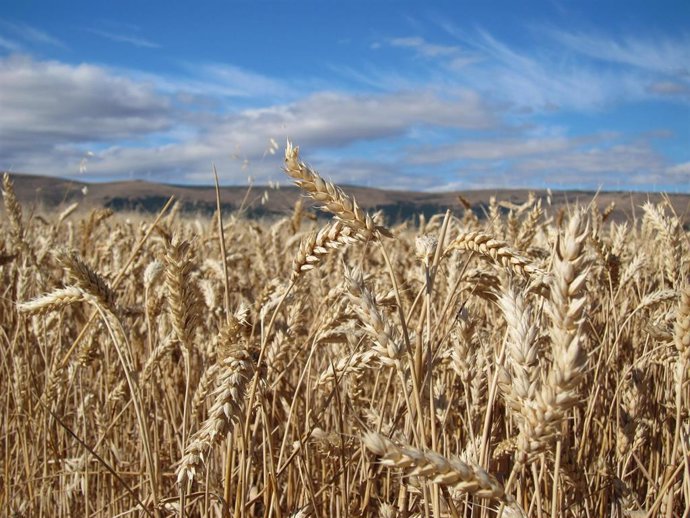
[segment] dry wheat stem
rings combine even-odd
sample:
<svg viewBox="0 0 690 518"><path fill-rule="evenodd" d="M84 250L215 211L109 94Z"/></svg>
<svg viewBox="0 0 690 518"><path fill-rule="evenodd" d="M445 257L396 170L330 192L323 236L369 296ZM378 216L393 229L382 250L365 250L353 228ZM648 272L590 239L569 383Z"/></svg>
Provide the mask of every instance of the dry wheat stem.
<svg viewBox="0 0 690 518"><path fill-rule="evenodd" d="M84 293L85 300L93 305L100 316L109 332L125 374L139 425L139 431L141 435L151 491L151 496L155 509L158 505L158 474L157 463L153 456L148 430L140 400L140 392L133 376L131 357L131 350L124 331L120 322L114 314L106 307L102 303L99 297L93 296L89 293Z"/></svg>
<svg viewBox="0 0 690 518"><path fill-rule="evenodd" d="M678 353L678 357L675 368L676 400L676 421L673 444L671 451L670 463L675 463L680 443L681 427L682 420L681 415L681 408L683 408L683 390L690 366L690 285L682 289L680 300L678 305L674 327L673 341Z"/></svg>

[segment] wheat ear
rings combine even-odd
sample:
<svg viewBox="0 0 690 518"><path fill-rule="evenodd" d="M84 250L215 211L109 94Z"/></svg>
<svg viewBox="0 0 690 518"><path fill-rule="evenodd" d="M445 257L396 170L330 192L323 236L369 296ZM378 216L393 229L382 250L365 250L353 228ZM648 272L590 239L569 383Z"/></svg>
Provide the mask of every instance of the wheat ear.
<svg viewBox="0 0 690 518"><path fill-rule="evenodd" d="M172 318L172 322L176 337L186 351L191 347L193 334L199 320L198 303L198 294L191 279L193 264L190 259L191 253L191 244L186 241L170 243L164 257L165 269L165 284L169 294L169 307Z"/></svg>
<svg viewBox="0 0 690 518"><path fill-rule="evenodd" d="M582 345L584 339L583 324L587 299L584 292L588 269L584 249L589 227L584 212L577 212L571 219L564 236L558 240L552 269L550 299L546 308L552 324L550 330L553 359L553 365L546 381L532 400L526 402L521 411L524 417L518 439L517 468L537 453L542 451L560 436L561 426L567 411L578 403L580 397L576 389L583 377L586 366L586 355Z"/></svg>
<svg viewBox="0 0 690 518"><path fill-rule="evenodd" d="M538 386L538 349L537 344L538 328L532 317L533 311L525 296L525 292L518 292L514 286L510 285L499 295L498 302L507 323L506 364L504 375L507 380L498 380L508 405L513 411L515 416L520 419L520 410L526 402L532 399Z"/></svg>
<svg viewBox="0 0 690 518"><path fill-rule="evenodd" d="M83 297L82 291L78 287L71 286L66 288L54 290L53 292L43 295L26 302L17 304L17 311L30 314L43 314L58 310L68 305L81 301Z"/></svg>
<svg viewBox="0 0 690 518"><path fill-rule="evenodd" d="M299 250L292 267L292 276L294 280L303 273L312 269L320 262L322 258L331 251L337 249L346 244L357 241L356 235L351 227L346 226L340 221L336 221L326 225L317 233L312 232L301 242Z"/></svg>
<svg viewBox="0 0 690 518"><path fill-rule="evenodd" d="M424 477L439 485L448 486L465 493L481 498L492 499L507 503L513 500L505 492L503 485L481 467L469 465L457 458L447 458L433 451L424 451L408 446L399 446L381 434L375 433L367 433L363 439L364 445L371 451L382 458L382 465L407 469L411 469L410 475Z"/></svg>
<svg viewBox="0 0 690 518"><path fill-rule="evenodd" d="M115 313L115 295L103 277L96 272L80 258L76 252L72 251L64 251L59 255L58 259L68 274L75 286L95 298L110 311Z"/></svg>
<svg viewBox="0 0 690 518"><path fill-rule="evenodd" d="M218 376L217 388L213 392L214 403L209 411L208 417L199 430L192 435L177 469L177 483L193 480L202 463L207 460L214 444L220 441L239 421L244 404L245 393L253 372L253 366L247 351L242 348L237 348L223 361L221 371Z"/></svg>
<svg viewBox="0 0 690 518"><path fill-rule="evenodd" d="M346 271L344 275L348 289L348 294L353 305L354 310L364 325L365 331L374 339L375 343L373 350L377 352L382 363L392 365L399 361L405 351L404 345L398 334L390 324L388 320L378 307L375 294L365 285L361 271L357 270Z"/></svg>
<svg viewBox="0 0 690 518"><path fill-rule="evenodd" d="M381 235L391 236L390 232L384 227L376 224L371 216L359 207L355 199L347 195L336 185L323 179L317 172L299 160L299 147L295 147L288 140L285 153L285 171L306 194L315 200L324 204L319 208L332 214L345 225L352 228L354 232L353 237L362 241L376 239Z"/></svg>
<svg viewBox="0 0 690 518"><path fill-rule="evenodd" d="M14 245L18 246L23 242L24 236L24 229L22 221L22 210L15 193L13 184L8 173L4 172L2 180L2 193L6 211L10 225L10 235Z"/></svg>
<svg viewBox="0 0 690 518"><path fill-rule="evenodd" d="M469 231L471 232L462 233L449 244L444 252L447 254L453 250L472 251L480 255L491 259L512 271L524 277L528 277L535 274L540 275L545 274L529 260L510 247L507 243L496 239L490 235L480 231Z"/></svg>

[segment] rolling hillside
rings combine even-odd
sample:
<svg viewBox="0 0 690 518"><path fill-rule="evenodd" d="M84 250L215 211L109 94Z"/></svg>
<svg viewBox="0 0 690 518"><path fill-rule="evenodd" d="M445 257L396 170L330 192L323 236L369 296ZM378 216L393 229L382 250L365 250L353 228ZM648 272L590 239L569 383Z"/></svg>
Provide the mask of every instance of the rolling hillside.
<svg viewBox="0 0 690 518"><path fill-rule="evenodd" d="M18 174L11 174L16 192L26 210L47 212L79 201L81 211L99 207L107 207L117 211L157 212L171 195L176 197L185 212L211 214L215 208L215 190L209 186L170 185L136 181L89 183L50 177ZM450 209L460 212L464 209L459 196L471 205L474 212L482 219L491 196L504 203L507 211L511 203L520 204L527 199L530 191L501 189L454 192L415 192L344 186L344 190L353 195L362 207L368 210L383 210L391 220L400 220L422 213L428 216ZM249 216L269 216L289 213L300 195L297 188L285 185L277 189L266 186L222 187L221 200L224 210L235 211L242 207ZM587 203L596 196L598 205L603 208L614 202L616 206L611 218L619 221L637 216L641 205L648 200L659 202L663 195L659 193L619 192L565 191L553 191L550 196L546 191L532 191L555 210L577 201ZM690 195L684 194L667 195L687 228L690 221Z"/></svg>

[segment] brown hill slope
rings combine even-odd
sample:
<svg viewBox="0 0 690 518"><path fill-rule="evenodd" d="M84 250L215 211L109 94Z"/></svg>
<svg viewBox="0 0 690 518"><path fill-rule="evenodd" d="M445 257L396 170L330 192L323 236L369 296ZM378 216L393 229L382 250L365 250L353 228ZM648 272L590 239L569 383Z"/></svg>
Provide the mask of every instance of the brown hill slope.
<svg viewBox="0 0 690 518"><path fill-rule="evenodd" d="M18 198L27 209L45 213L78 201L82 210L89 210L96 207L108 207L114 210L153 212L158 211L170 196L174 196L181 204L184 211L210 214L215 208L215 192L213 187L158 184L141 181L90 183L40 176L11 174ZM387 190L350 186L343 189L355 197L364 209L383 210L390 219L401 220L423 212L427 216L450 209L462 211L459 194L470 204L477 215L482 217L492 195L499 201L519 204L528 199L529 190L502 189L436 193ZM292 186L275 189L265 186L221 188L221 200L225 210L232 211L243 207L252 216L283 214L290 212L300 195L299 190ZM663 195L658 193L570 191L554 191L550 194L536 189L535 194L544 199L545 204L549 198L554 211L574 202L589 203L596 194L598 205L603 208L615 201L616 207L611 217L616 220L624 220L641 214L640 206L646 201L660 202ZM690 194L673 194L668 197L687 228L690 221Z"/></svg>

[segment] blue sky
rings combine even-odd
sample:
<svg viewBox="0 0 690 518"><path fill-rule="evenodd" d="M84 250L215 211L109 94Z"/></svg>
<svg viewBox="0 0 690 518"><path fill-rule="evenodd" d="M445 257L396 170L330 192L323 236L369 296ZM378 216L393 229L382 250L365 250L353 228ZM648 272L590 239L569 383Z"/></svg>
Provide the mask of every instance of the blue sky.
<svg viewBox="0 0 690 518"><path fill-rule="evenodd" d="M174 183L211 184L211 163L215 163L223 184L286 182L280 170L286 137L300 146L305 159L335 182L398 189L435 190L515 187L569 189L658 190L690 192L690 4L681 1L625 2L552 1L548 2L408 2L403 0L166 2L156 0L72 2L5 0L0 6L0 169L89 180L136 179Z"/></svg>

